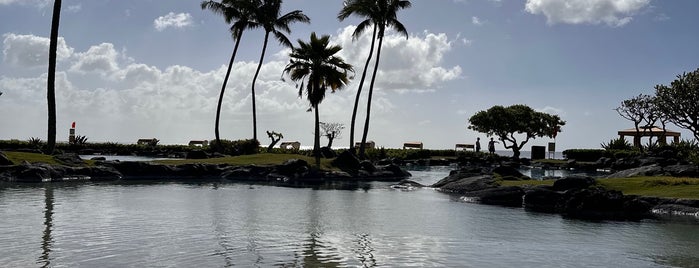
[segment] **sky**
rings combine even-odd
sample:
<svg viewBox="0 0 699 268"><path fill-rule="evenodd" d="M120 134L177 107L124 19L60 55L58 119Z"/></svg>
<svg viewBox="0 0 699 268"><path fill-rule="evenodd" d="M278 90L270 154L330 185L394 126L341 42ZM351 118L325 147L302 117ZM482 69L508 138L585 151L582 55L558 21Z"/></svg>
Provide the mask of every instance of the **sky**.
<svg viewBox="0 0 699 268"><path fill-rule="evenodd" d="M617 130L634 127L613 110L624 100L642 94L654 94L654 85L670 83L678 75L699 68L698 0L412 0L412 7L397 13L409 33L408 39L390 30L385 37L372 104L369 136L379 147L400 148L405 141L420 141L428 149L450 149L457 143L474 143L477 137L488 138L467 128L469 116L497 105L525 104L539 111L559 115L566 123L556 138L557 149L596 148L617 136ZM134 143L139 138L158 138L161 144L185 144L192 140L214 140L214 123L219 93L234 44L223 18L200 8L200 1L144 0L63 0L56 80L58 141L66 141L71 123L76 122L76 134L88 137L88 142ZM49 37L53 0L0 0L0 93L0 140L37 137L46 140L47 118L46 85ZM321 121L345 124L344 133L333 145L348 146L351 114L361 72L369 50L370 32L353 41L351 35L361 18L351 17L341 22L337 20L342 0L285 0L282 11L302 10L311 20L311 24L292 24L289 40L308 40L311 32L331 36L331 43L343 46L340 56L356 67L355 79L343 90L327 95L319 107ZM263 145L270 142L264 131L282 132L285 141L299 141L305 146L312 146L314 118L307 101L299 96L294 84L281 76L290 51L271 40L257 84L258 138ZM222 138L234 140L252 138L251 81L261 53L264 33L258 29L244 32L224 100L220 125ZM365 116L367 83L360 103L355 140L360 140ZM539 137L524 146L544 145L553 140ZM691 132L670 125L671 130L680 130L684 139L692 139Z"/></svg>

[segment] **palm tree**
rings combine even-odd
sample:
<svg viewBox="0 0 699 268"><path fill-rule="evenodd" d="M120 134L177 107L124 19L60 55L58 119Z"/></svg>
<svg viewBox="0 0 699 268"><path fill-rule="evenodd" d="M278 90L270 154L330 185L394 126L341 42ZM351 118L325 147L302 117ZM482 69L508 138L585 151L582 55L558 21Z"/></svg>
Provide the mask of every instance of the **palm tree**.
<svg viewBox="0 0 699 268"><path fill-rule="evenodd" d="M316 162L316 166L320 167L320 128L319 111L318 107L325 97L327 88L330 88L332 92L342 89L349 81L348 72L354 72L352 66L339 57L334 55L342 49L339 45L329 45L329 35L324 35L319 39L313 31L308 43L298 40L299 47L293 49L290 55L291 59L289 63L282 72L288 74L293 81L302 81L298 87L299 91L299 96L302 96L305 88L306 95L311 107L315 111L314 154Z"/></svg>
<svg viewBox="0 0 699 268"><path fill-rule="evenodd" d="M57 53L58 32L59 28L61 7L62 1L60 0L55 0L54 4L50 37L49 58L47 84L48 117L47 150L46 149L47 154L52 154L55 148L56 138L56 114L55 91L55 77Z"/></svg>
<svg viewBox="0 0 699 268"><path fill-rule="evenodd" d="M257 140L256 108L255 95L255 87L258 76L263 63L269 38L271 32L281 45L291 48L292 44L284 34L285 33L289 34L291 32L289 25L294 22L299 22L310 23L310 18L305 15L301 10L297 10L281 15L281 8L282 0L262 0L261 5L256 9L255 18L256 27L262 27L265 31L265 36L262 51L257 69L253 78L251 93L252 98L253 118L253 139ZM257 0L259 5L259 0Z"/></svg>
<svg viewBox="0 0 699 268"><path fill-rule="evenodd" d="M370 119L371 103L376 76L378 69L382 45L386 27L391 27L399 33L404 35L408 38L407 30L401 22L397 20L397 16L396 14L399 10L409 8L411 5L410 1L406 0L375 0L376 6L373 10L377 12L372 17L377 28L378 32L377 31L378 44L375 64L370 84L368 96L366 117L362 139L359 154L362 158L365 156L365 145L368 133ZM373 2L375 1L366 0L363 2Z"/></svg>
<svg viewBox="0 0 699 268"><path fill-rule="evenodd" d="M342 21L352 15L356 15L361 17L365 17L366 19L359 23L352 34L353 40L357 40L366 29L373 24L372 39L369 54L366 60L356 95L352 115L350 130L350 150L354 153L354 139L356 116L360 97L370 61L373 55L377 31L377 24L373 22L375 21L374 18L378 12L376 11L377 7L376 0L348 0L344 2L344 6L337 18Z"/></svg>
<svg viewBox="0 0 699 268"><path fill-rule="evenodd" d="M230 31L231 35L235 39L235 43L233 51L223 83L220 93L216 114L215 129L216 145L219 146L220 142L219 126L222 103L226 87L244 30L255 27L251 21L252 17L252 13L255 7L252 1L248 0L222 0L221 2L209 1L203 1L201 4L201 8L210 10L216 14L223 16L227 24L231 24Z"/></svg>

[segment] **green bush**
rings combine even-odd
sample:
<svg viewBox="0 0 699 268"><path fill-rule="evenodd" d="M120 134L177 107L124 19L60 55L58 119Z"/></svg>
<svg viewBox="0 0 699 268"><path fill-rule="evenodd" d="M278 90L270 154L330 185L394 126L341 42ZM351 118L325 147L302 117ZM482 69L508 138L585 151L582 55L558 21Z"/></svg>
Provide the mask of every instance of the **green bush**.
<svg viewBox="0 0 699 268"><path fill-rule="evenodd" d="M629 150L633 149L633 145L626 140L622 138L617 138L615 139L611 139L608 144L602 143L600 146L606 150Z"/></svg>
<svg viewBox="0 0 699 268"><path fill-rule="evenodd" d="M630 149L607 150L604 156L616 159L633 157L641 155L641 153L639 149L634 148Z"/></svg>
<svg viewBox="0 0 699 268"><path fill-rule="evenodd" d="M260 146L259 141L253 139L239 140L233 141L222 139L220 145L215 140L210 143L209 148L212 151L219 151L219 148L221 148L220 152L224 154L236 156L239 155L245 155L256 154L260 151Z"/></svg>
<svg viewBox="0 0 699 268"><path fill-rule="evenodd" d="M593 162L604 156L606 151L602 149L569 149L562 152L564 156L568 159L574 159L578 161Z"/></svg>

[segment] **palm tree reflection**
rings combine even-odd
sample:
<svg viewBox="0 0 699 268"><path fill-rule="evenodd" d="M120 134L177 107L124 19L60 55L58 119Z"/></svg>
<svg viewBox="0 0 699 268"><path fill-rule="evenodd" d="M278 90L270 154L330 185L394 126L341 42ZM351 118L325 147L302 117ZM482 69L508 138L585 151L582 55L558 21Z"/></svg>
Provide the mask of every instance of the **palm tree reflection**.
<svg viewBox="0 0 699 268"><path fill-rule="evenodd" d="M53 189L51 185L47 184L44 189L45 194L44 223L44 228L42 240L42 255L38 258L37 263L42 265L40 267L50 267L50 260L51 262L50 254L53 243L52 233L53 219L53 210L54 202Z"/></svg>

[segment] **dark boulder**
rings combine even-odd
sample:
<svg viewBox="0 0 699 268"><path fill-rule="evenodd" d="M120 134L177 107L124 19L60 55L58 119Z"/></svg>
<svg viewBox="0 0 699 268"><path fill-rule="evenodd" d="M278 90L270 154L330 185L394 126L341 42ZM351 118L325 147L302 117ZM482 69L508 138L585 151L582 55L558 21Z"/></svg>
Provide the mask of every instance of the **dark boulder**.
<svg viewBox="0 0 699 268"><path fill-rule="evenodd" d="M667 174L677 177L699 177L699 170L697 166L695 165L670 165L672 166L667 166L663 168L663 171Z"/></svg>
<svg viewBox="0 0 699 268"><path fill-rule="evenodd" d="M482 175L478 176L452 179L448 177L437 183L432 186L437 185L442 185L438 188L443 191L463 194L464 193L478 191L486 189L491 188L497 187L498 185L492 175ZM444 183L441 182L445 180L449 180L448 182Z"/></svg>
<svg viewBox="0 0 699 268"><path fill-rule="evenodd" d="M72 166L82 166L86 165L86 162L82 159L80 158L78 154L72 153L64 153L66 154L55 155L53 158L60 163L65 165Z"/></svg>
<svg viewBox="0 0 699 268"><path fill-rule="evenodd" d="M606 176L604 177L609 178L623 178L639 176L652 176L659 175L663 174L663 168L657 165L651 165L649 166L645 166L623 170Z"/></svg>
<svg viewBox="0 0 699 268"><path fill-rule="evenodd" d="M519 172L517 168L510 166L498 166L492 170L492 173L499 175L504 179L507 180L514 180L529 179L529 178L525 176L520 172Z"/></svg>
<svg viewBox="0 0 699 268"><path fill-rule="evenodd" d="M4 153L0 152L0 165L13 165L14 163L10 160L9 159Z"/></svg>
<svg viewBox="0 0 699 268"><path fill-rule="evenodd" d="M98 161L106 161L106 157L102 156L97 156L99 157L93 157L89 160Z"/></svg>
<svg viewBox="0 0 699 268"><path fill-rule="evenodd" d="M302 176L309 171L309 164L305 160L297 159L290 159L279 165L274 167L274 171L271 172L287 177L291 177L293 178Z"/></svg>
<svg viewBox="0 0 699 268"><path fill-rule="evenodd" d="M601 157L595 162L595 166L600 167L608 167L613 163L613 159L606 157Z"/></svg>
<svg viewBox="0 0 699 268"><path fill-rule="evenodd" d="M373 173L377 171L377 169L373 164L372 162L368 161L365 160L365 161L360 162L360 169L364 170L370 173Z"/></svg>
<svg viewBox="0 0 699 268"><path fill-rule="evenodd" d="M554 181L552 189L554 191L565 191L573 189L582 189L587 188L595 184L596 180L590 177L576 176L570 176Z"/></svg>
<svg viewBox="0 0 699 268"><path fill-rule="evenodd" d="M185 158L188 159L208 159L209 157L207 153L201 150L188 151Z"/></svg>
<svg viewBox="0 0 699 268"><path fill-rule="evenodd" d="M124 179L155 178L160 179L173 176L175 175L175 169L173 166L149 163L145 162L129 161L122 162L115 162L105 163L104 165L111 166L124 176Z"/></svg>
<svg viewBox="0 0 699 268"><path fill-rule="evenodd" d="M467 166L457 170L452 170L448 176L430 186L432 187L439 188L445 185L450 183L455 182L464 178L473 177L490 174L490 172L482 167Z"/></svg>
<svg viewBox="0 0 699 268"><path fill-rule="evenodd" d="M541 212L552 213L560 212L563 200L563 194L559 192L555 191L551 189L553 187L542 186L531 188L526 190L523 198L524 206L526 210Z"/></svg>
<svg viewBox="0 0 699 268"><path fill-rule="evenodd" d="M351 173L358 171L360 168L360 162L357 157L348 150L339 154L331 163L334 166L344 171Z"/></svg>
<svg viewBox="0 0 699 268"><path fill-rule="evenodd" d="M607 190L599 188L586 188L588 189L575 190L566 194L567 199L562 210L565 216L575 218L594 220L638 220L644 218L649 217L652 205L644 201L633 196L624 196L621 192L612 190Z"/></svg>
<svg viewBox="0 0 699 268"><path fill-rule="evenodd" d="M337 154L335 151L328 147L323 147L320 149L321 155L325 158L334 158L338 155Z"/></svg>

